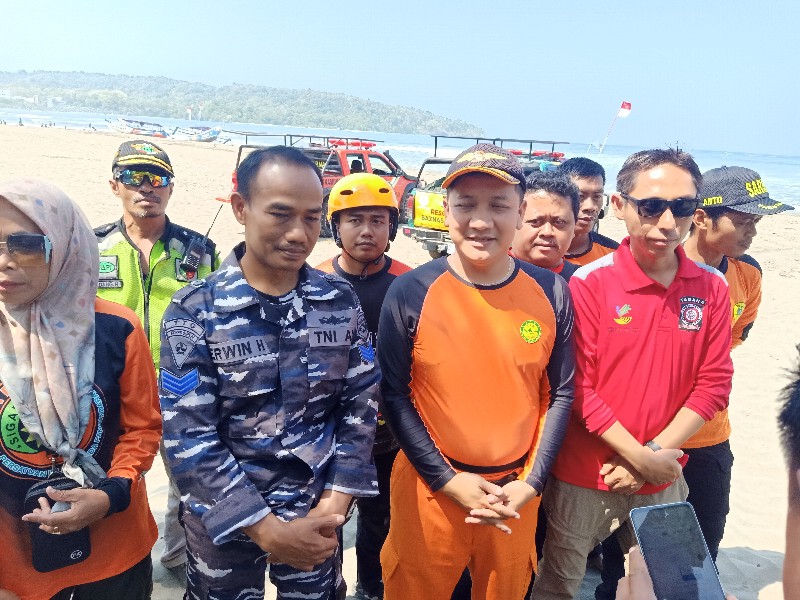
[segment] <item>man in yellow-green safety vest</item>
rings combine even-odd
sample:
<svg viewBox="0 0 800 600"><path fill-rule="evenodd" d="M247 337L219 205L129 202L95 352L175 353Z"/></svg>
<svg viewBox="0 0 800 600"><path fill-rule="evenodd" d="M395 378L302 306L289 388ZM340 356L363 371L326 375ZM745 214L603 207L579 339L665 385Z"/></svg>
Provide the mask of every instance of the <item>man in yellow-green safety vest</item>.
<svg viewBox="0 0 800 600"><path fill-rule="evenodd" d="M166 215L166 208L174 188L174 173L170 159L163 149L150 141L135 140L122 143L112 162L111 191L122 201L123 215L118 221L95 228L100 251L98 296L133 309L142 322L149 341L155 367L159 366L161 321L174 293L192 281L204 278L219 266L219 259L214 243L201 234L172 223ZM160 561L182 579L181 572L186 561L185 535L177 519L180 495L170 476L170 489L164 527L165 549Z"/></svg>

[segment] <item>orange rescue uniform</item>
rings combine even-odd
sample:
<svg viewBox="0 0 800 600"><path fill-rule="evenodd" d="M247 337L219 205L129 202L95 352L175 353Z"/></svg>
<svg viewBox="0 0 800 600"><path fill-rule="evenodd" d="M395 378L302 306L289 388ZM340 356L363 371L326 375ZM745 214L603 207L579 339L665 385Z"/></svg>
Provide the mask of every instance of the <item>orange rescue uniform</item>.
<svg viewBox="0 0 800 600"><path fill-rule="evenodd" d="M608 254L612 253L618 248L619 244L610 238L593 231L589 233L590 245L589 249L582 253L565 255L564 259L576 265L581 266L588 264Z"/></svg>
<svg viewBox="0 0 800 600"><path fill-rule="evenodd" d="M5 543L0 571L0 589L12 590L23 600L47 600L63 589L108 578L120 574L138 563L149 554L158 536L158 531L149 507L144 475L151 468L161 437L161 417L151 353L144 331L132 310L98 297L95 301L95 351L97 358L90 422L79 446L94 456L109 478L118 477L130 480L130 504L126 509L107 516L90 525L91 552L88 558L77 564L45 573L36 572L32 566L29 524L22 521L24 492L36 482L47 478L50 472L50 454L33 439L17 417L17 411L4 389L0 387L0 416L3 426L0 444L0 535Z"/></svg>
<svg viewBox="0 0 800 600"><path fill-rule="evenodd" d="M757 261L748 255L737 258L724 257L718 269L725 277L728 284L732 311L732 340L731 349L736 348L746 339L755 321L761 300L761 283L762 275L760 266ZM684 449L700 448L719 444L729 439L731 430L727 409L717 412L714 418L706 422L696 434L682 445Z"/></svg>
<svg viewBox="0 0 800 600"><path fill-rule="evenodd" d="M572 338L573 310L566 282L551 272L515 259L512 277L498 286L476 286L460 278L443 259L436 260L397 278L387 293L380 318L378 354L383 376L384 414L403 450L396 460L391 482L391 529L381 554L386 600L405 598L448 599L465 567L469 567L473 582L473 598L521 598L526 591L536 559L534 543L538 497L520 510L521 520L508 523L514 534L507 535L493 527L463 523L467 513L439 490L459 471L476 473L491 481L524 480L540 493L567 428L573 395L574 353Z"/></svg>

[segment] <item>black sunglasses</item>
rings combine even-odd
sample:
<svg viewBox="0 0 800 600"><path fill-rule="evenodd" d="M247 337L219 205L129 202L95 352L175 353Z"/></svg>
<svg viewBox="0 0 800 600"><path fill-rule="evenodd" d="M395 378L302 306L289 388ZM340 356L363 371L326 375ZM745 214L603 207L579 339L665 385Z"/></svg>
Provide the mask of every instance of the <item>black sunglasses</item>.
<svg viewBox="0 0 800 600"><path fill-rule="evenodd" d="M20 266L42 266L48 263L50 259L52 251L52 245L50 240L45 234L25 233L19 232L9 234L4 242L0 242L0 250L6 251L15 262Z"/></svg>
<svg viewBox="0 0 800 600"><path fill-rule="evenodd" d="M669 209L675 218L684 218L692 216L699 205L700 199L696 197L686 198L680 198L673 200L667 200L660 198L656 198L638 199L627 194L620 192L620 196L626 200L633 203L637 207L637 211L640 216L647 218L656 218L660 216Z"/></svg>

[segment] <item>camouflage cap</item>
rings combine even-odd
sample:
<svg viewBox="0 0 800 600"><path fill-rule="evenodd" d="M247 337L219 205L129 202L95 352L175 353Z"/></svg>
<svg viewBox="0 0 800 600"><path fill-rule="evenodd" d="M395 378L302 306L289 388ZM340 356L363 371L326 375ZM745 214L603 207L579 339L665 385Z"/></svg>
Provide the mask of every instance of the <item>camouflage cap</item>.
<svg viewBox="0 0 800 600"><path fill-rule="evenodd" d="M134 140L122 143L113 159L112 166L112 170L119 168L123 169L133 167L142 167L151 170L156 174L166 175L174 178L174 173L172 167L171 162L167 154L162 148L151 142L142 140Z"/></svg>
<svg viewBox="0 0 800 600"><path fill-rule="evenodd" d="M725 208L744 213L758 215L770 215L793 209L794 207L771 199L760 175L755 171L742 167L731 167L724 166L707 171L703 175L698 195L701 201L700 208Z"/></svg>
<svg viewBox="0 0 800 600"><path fill-rule="evenodd" d="M457 156L453 161L442 184L442 188L447 188L459 177L465 174L479 172L491 175L509 184L520 185L524 191L526 187L525 174L522 166L515 156L507 150L489 143L479 143L469 148Z"/></svg>

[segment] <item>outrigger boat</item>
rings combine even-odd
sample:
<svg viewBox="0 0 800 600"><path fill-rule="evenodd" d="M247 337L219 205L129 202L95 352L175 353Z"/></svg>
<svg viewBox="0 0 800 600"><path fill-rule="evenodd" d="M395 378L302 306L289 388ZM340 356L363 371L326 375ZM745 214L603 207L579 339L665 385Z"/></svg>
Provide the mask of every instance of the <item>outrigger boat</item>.
<svg viewBox="0 0 800 600"><path fill-rule="evenodd" d="M115 120L105 120L109 128L118 132L133 135L138 135L161 138L170 138L169 134L160 124L128 119L118 118Z"/></svg>
<svg viewBox="0 0 800 600"><path fill-rule="evenodd" d="M199 142L212 142L217 140L221 132L221 128L217 127L190 127L186 128L182 127L176 127L172 134L175 139Z"/></svg>

